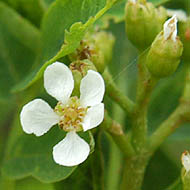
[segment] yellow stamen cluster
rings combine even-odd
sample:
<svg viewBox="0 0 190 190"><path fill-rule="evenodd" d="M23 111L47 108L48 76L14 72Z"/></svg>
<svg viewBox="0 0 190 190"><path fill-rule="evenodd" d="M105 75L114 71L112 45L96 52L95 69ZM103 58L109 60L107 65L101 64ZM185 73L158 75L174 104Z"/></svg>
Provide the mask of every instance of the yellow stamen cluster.
<svg viewBox="0 0 190 190"><path fill-rule="evenodd" d="M58 124L59 124L60 128L67 132L71 131L75 130L74 131L78 132L83 130L82 125L84 118L85 114L86 116L87 108L85 108L81 107L80 100L76 97L71 97L67 103L68 104L63 104L60 102L59 101L55 108L55 111L60 117L61 118Z"/></svg>

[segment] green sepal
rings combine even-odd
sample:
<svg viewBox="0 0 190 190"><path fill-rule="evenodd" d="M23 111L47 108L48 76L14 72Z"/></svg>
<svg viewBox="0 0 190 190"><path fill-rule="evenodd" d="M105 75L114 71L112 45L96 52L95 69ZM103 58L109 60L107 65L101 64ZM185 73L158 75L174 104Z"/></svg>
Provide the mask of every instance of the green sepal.
<svg viewBox="0 0 190 190"><path fill-rule="evenodd" d="M159 78L166 77L174 73L176 70L180 62L180 58L182 54L183 50L183 45L179 39L178 37L175 42L171 39L165 40L164 37L163 32L161 32L156 38L152 44L152 45L147 56L146 63L146 65L149 71L154 77Z"/></svg>

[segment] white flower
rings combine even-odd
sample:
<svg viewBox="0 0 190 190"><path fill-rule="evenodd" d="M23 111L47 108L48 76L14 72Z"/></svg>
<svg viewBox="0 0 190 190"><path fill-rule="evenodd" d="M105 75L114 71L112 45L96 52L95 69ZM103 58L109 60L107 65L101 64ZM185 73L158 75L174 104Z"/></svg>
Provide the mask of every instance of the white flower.
<svg viewBox="0 0 190 190"><path fill-rule="evenodd" d="M176 41L177 33L177 18L175 14L173 17L167 20L164 24L164 39L167 40L170 38L175 42Z"/></svg>
<svg viewBox="0 0 190 190"><path fill-rule="evenodd" d="M182 154L181 159L182 163L187 173L188 172L190 171L190 153L187 151L186 151Z"/></svg>
<svg viewBox="0 0 190 190"><path fill-rule="evenodd" d="M58 62L56 62L51 65L47 67L44 73L44 86L48 94L49 94L55 98L59 101L57 105L54 110L47 103L41 99L36 99L30 102L24 106L21 112L20 117L22 127L25 132L29 134L35 134L36 136L40 136L47 132L54 125L58 123L60 128L68 132L63 140L53 147L53 157L56 163L66 166L72 166L77 165L86 160L90 152L90 148L88 144L83 139L78 136L76 132L81 131L86 131L95 127L99 125L103 121L104 113L104 104L100 102L102 102L105 90L105 85L103 79L99 73L91 70L89 70L86 76L81 80L80 91L80 98L74 97L70 97L74 87L74 82L73 78L72 73L67 66Z"/></svg>
<svg viewBox="0 0 190 190"><path fill-rule="evenodd" d="M176 16L179 21L186 22L187 20L187 15L185 11L178 9L180 10L171 9L167 9L167 14L170 18L171 17L174 15L176 15Z"/></svg>

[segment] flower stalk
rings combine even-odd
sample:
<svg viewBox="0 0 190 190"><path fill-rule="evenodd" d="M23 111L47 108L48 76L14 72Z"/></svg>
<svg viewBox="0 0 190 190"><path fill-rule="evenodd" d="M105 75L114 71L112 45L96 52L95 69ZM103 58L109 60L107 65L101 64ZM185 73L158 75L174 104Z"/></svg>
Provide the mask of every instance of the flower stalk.
<svg viewBox="0 0 190 190"><path fill-rule="evenodd" d="M131 117L133 115L134 111L135 105L132 100L131 100L120 91L114 82L112 78L112 77L108 71L107 69L103 74L103 76L106 86L106 90L107 96L108 94L111 99L112 99L125 111L127 115Z"/></svg>
<svg viewBox="0 0 190 190"><path fill-rule="evenodd" d="M124 133L120 124L113 120L112 119L108 114L106 110L105 112L104 120L102 124L102 125L105 130L110 134L114 141L118 146L122 153L123 153L124 157L130 157L135 155L135 152L130 142L130 138L127 138L127 137Z"/></svg>
<svg viewBox="0 0 190 190"><path fill-rule="evenodd" d="M146 146L147 136L147 110L149 102L150 97L153 89L157 82L157 79L156 79L150 75L145 65L146 63L147 51L146 51L139 56L138 67L138 76L137 93L135 113L132 120L133 124L132 133L132 141L136 151L141 153Z"/></svg>
<svg viewBox="0 0 190 190"><path fill-rule="evenodd" d="M142 154L144 155L140 155L128 158L125 160L125 164L124 169L122 182L121 186L121 190L129 190L127 189L134 190L140 190L142 185L143 180L146 167L147 164L149 160L150 155Z"/></svg>

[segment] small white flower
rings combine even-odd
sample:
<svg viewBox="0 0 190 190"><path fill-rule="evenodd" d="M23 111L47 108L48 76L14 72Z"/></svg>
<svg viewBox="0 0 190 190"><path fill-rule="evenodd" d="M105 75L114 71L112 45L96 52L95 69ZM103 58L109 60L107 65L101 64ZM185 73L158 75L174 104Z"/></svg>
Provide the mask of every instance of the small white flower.
<svg viewBox="0 0 190 190"><path fill-rule="evenodd" d="M66 166L72 166L77 165L86 160L90 152L90 148L88 144L83 139L78 136L76 132L81 131L86 131L95 127L99 125L103 121L104 113L104 104L100 102L102 102L105 90L105 85L103 79L99 73L91 70L89 70L86 76L81 80L80 91L80 98L74 97L70 97L74 87L74 80L71 72L67 66L58 62L56 62L51 65L47 67L44 73L44 86L48 94L49 94L55 98L59 101L54 110L47 103L41 99L36 99L30 102L24 106L21 112L20 117L22 127L25 132L29 134L35 134L36 136L40 136L47 132L54 125L58 123L60 128L68 132L63 140L53 147L53 157L56 163Z"/></svg>
<svg viewBox="0 0 190 190"><path fill-rule="evenodd" d="M181 160L184 167L187 173L188 172L190 171L190 153L187 151L185 151L182 155Z"/></svg>
<svg viewBox="0 0 190 190"><path fill-rule="evenodd" d="M164 24L164 39L167 40L170 38L175 42L176 41L177 33L177 18L175 14L173 17L167 20Z"/></svg>
<svg viewBox="0 0 190 190"><path fill-rule="evenodd" d="M171 9L167 9L167 14L170 18L171 17L174 15L176 15L176 16L179 21L186 22L187 20L187 15L185 11L178 9L180 10Z"/></svg>

